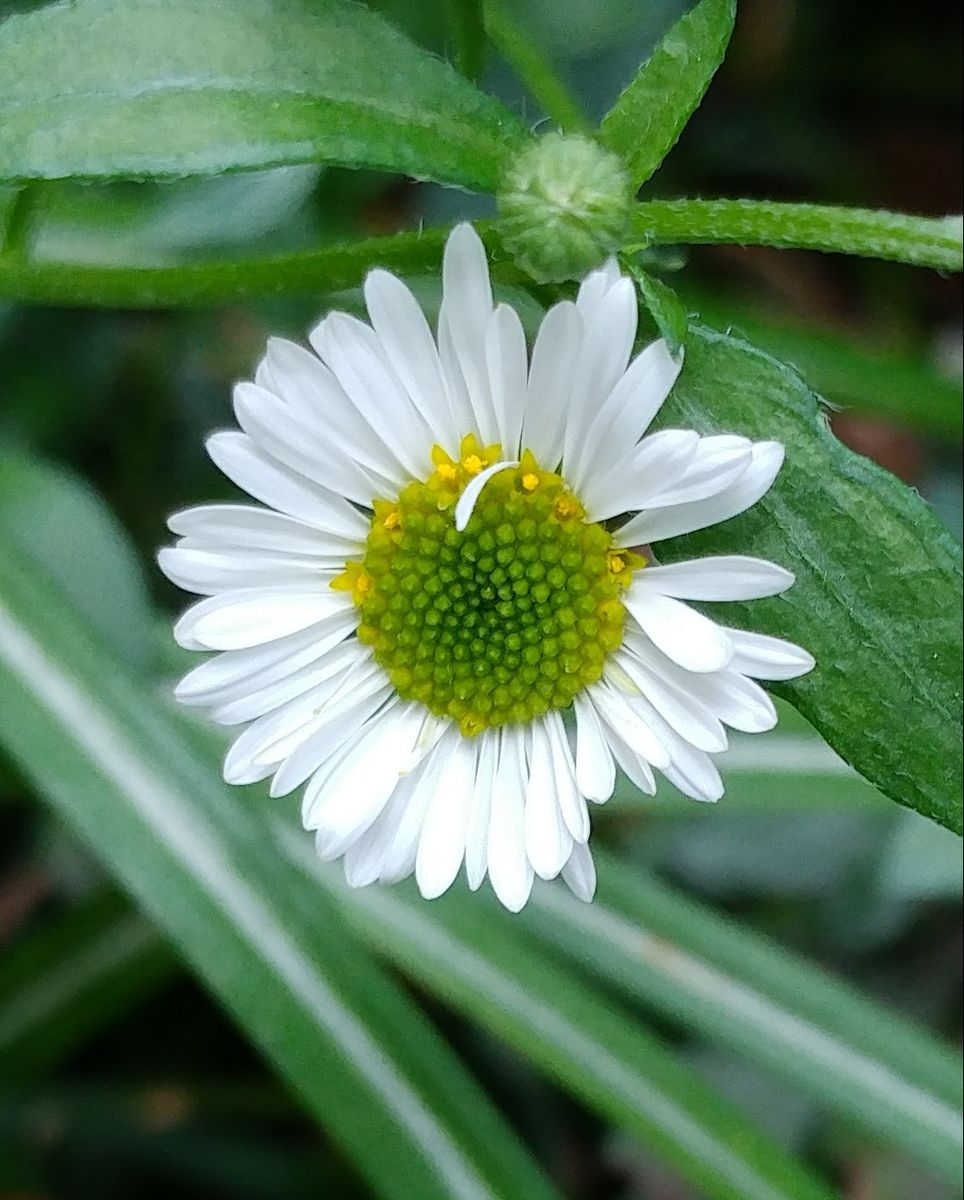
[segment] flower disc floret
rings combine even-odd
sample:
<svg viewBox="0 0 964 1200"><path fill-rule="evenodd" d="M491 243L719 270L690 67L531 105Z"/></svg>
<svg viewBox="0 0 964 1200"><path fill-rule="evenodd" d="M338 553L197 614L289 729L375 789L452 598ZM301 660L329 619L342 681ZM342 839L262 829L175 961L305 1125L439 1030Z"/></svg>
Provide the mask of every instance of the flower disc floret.
<svg viewBox="0 0 964 1200"><path fill-rule="evenodd" d="M583 507L557 474L541 469L531 453L524 454L519 466L498 472L486 483L464 531L455 529L453 506L470 478L502 457L500 446L481 448L466 438L458 462L435 447L436 470L427 480L407 485L395 503L377 502L363 560L350 565L332 586L351 591L360 612L358 638L369 645L401 697L419 702L438 716L456 719L463 735L472 736L487 728L529 721L553 709L566 708L578 692L601 678L606 656L620 646L625 612L620 597L634 570L644 563L640 556L613 547L611 535L602 525L586 521Z"/></svg>

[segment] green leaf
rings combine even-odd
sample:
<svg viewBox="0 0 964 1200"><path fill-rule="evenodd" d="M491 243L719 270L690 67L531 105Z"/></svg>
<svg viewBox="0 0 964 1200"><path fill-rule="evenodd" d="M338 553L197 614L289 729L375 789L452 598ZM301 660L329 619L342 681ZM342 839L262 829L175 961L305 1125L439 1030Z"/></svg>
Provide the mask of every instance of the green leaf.
<svg viewBox="0 0 964 1200"><path fill-rule="evenodd" d="M553 123L562 131L589 133L591 127L582 108L558 73L537 39L530 35L516 19L501 0L484 0L484 15L485 29L494 45Z"/></svg>
<svg viewBox="0 0 964 1200"><path fill-rule="evenodd" d="M639 250L658 244L713 244L730 243L804 249L850 254L951 271L964 270L964 223L960 215L932 218L876 210L757 200L728 199L718 200L685 199L650 201L637 205L631 221Z"/></svg>
<svg viewBox="0 0 964 1200"><path fill-rule="evenodd" d="M211 756L197 752L195 734L165 709L152 688L107 652L80 617L12 541L0 535L0 741L66 822L85 838L303 1099L379 1195L393 1199L521 1196L550 1197L551 1191L473 1080L415 1006L352 938L333 904L275 855L266 855L263 811L220 783Z"/></svg>
<svg viewBox="0 0 964 1200"><path fill-rule="evenodd" d="M5 533L50 576L52 582L71 595L85 617L119 656L130 663L142 667L149 661L154 643L154 620L140 561L109 510L85 482L65 470L6 454L0 457L0 532ZM105 595L112 597L109 606L104 604Z"/></svg>
<svg viewBox="0 0 964 1200"><path fill-rule="evenodd" d="M482 75L485 62L485 33L482 0L447 0L449 12L449 21L455 53L455 60L459 70L465 77L477 83Z"/></svg>
<svg viewBox="0 0 964 1200"><path fill-rule="evenodd" d="M118 1017L159 988L176 972L174 957L149 922L130 910L115 895L101 895L78 905L26 935L0 960L0 1058L4 1080L36 1078L38 1073L55 1065L80 1044L109 1026Z"/></svg>
<svg viewBox="0 0 964 1200"><path fill-rule="evenodd" d="M661 337L665 340L674 357L684 347L689 324L688 314L683 302L675 292L660 280L644 271L634 263L629 263L626 268L636 284L642 301L653 320Z"/></svg>
<svg viewBox="0 0 964 1200"><path fill-rule="evenodd" d="M699 104L724 56L732 32L736 10L736 0L701 0L671 28L603 119L601 133L604 142L624 159L634 186L639 187L652 176L676 142L688 120Z"/></svg>
<svg viewBox="0 0 964 1200"><path fill-rule="evenodd" d="M317 162L383 169L489 192L498 185L505 156L524 141L528 132L508 110L473 87L446 64L414 45L366 7L334 0L82 0L9 17L0 27L0 182L73 177L89 179L157 178Z"/></svg>
<svg viewBox="0 0 964 1200"><path fill-rule="evenodd" d="M735 330L758 347L795 366L809 383L832 403L854 411L878 415L903 426L959 444L964 430L960 381L938 371L926 346L893 345L892 329L882 329L877 337L818 327L772 310L760 302L748 303L745 297L711 294L684 286L681 293L690 311L698 314L703 322L721 330Z"/></svg>
<svg viewBox="0 0 964 1200"><path fill-rule="evenodd" d="M599 899L588 907L561 889L537 889L522 920L596 979L605 980L675 1025L683 1026L761 1065L838 1116L855 1122L887 1145L896 1146L955 1181L961 1178L961 1075L958 1055L918 1028L883 1009L775 945L687 898L637 867L630 868L597 853L601 884ZM944 832L918 818L925 830Z"/></svg>
<svg viewBox="0 0 964 1200"><path fill-rule="evenodd" d="M459 892L428 905L408 888L348 890L337 868L319 863L301 834L277 822L280 840L343 906L344 914L380 952L422 985L486 1027L612 1123L636 1136L651 1153L666 1161L710 1200L830 1200L831 1193L796 1161L747 1124L747 1120L595 988L539 951L537 944L521 934L516 917L497 909L491 898Z"/></svg>
<svg viewBox="0 0 964 1200"><path fill-rule="evenodd" d="M662 559L733 553L769 558L795 571L797 583L782 597L745 604L713 605L713 613L722 620L797 641L815 655L818 667L807 677L774 686L818 729L837 752L885 794L960 833L962 826L959 732L961 713L961 549L917 494L881 468L844 447L829 431L817 397L792 369L738 339L692 325L684 370L661 416L662 423L710 432L726 431L784 443L787 459L771 492L745 515L660 546Z"/></svg>

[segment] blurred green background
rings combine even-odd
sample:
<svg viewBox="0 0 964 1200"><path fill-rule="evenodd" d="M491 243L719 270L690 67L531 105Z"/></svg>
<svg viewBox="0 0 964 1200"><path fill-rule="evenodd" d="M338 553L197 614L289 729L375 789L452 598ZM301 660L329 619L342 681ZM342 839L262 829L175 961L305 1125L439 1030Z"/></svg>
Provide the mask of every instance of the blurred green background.
<svg viewBox="0 0 964 1200"><path fill-rule="evenodd" d="M369 1196L353 1167L332 1147L217 1006L112 887L96 861L35 798L11 761L0 758L0 1199L113 1200L171 1195L262 1200ZM185 602L153 569L168 512L230 493L201 449L207 432L230 423L230 384L251 372L269 331L300 337L331 300L313 296L181 312L63 310L0 305L0 526L48 564L62 586L107 632L126 662L164 686L182 667L165 618ZM711 814L668 793L647 804L627 792L596 816L596 843L650 869L957 1043L960 1039L961 842L912 813L895 807L854 776L789 712L778 733L730 751L727 798ZM743 0L731 49L707 99L655 180L652 195L763 196L942 214L961 209L961 5L947 0L842 5L829 0ZM795 364L831 404L838 436L918 488L960 536L961 279L891 264L775 250L706 247L684 255L665 250L658 265L707 324L736 329ZM42 184L7 208L11 244L36 257L76 262L163 263L306 248L321 242L489 213L486 200L373 174L310 167L161 185ZM684 1200L697 1194L646 1151L538 1073L525 1058L421 990L421 1000L563 1193L574 1200ZM733 1052L659 1017L647 1019L682 1058L852 1200L944 1200L958 1192ZM650 46L687 6L674 0L518 0L508 7L557 63L592 115L602 114ZM70 949L93 944L106 928L133 938L127 969L96 971L73 986L60 969ZM391 0L376 6L417 41L444 54L444 3ZM535 125L541 114L493 52L484 83ZM16 1016L25 982L53 1000L24 1038ZM0 16L38 5L2 3Z"/></svg>

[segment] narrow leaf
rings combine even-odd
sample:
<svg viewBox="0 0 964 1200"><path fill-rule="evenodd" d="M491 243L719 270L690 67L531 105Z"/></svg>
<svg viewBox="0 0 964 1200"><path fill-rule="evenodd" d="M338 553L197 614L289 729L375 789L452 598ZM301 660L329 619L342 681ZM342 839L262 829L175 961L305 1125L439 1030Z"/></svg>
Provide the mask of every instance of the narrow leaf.
<svg viewBox="0 0 964 1200"><path fill-rule="evenodd" d="M264 848L265 830L254 809L218 781L215 767L147 686L102 648L91 631L28 559L0 532L0 740L58 813L85 839L178 947L186 959L322 1122L380 1196L408 1200L412 1196L480 1200L507 1195L551 1196L547 1185L467 1072L404 993L372 962L341 921L335 906Z"/></svg>
<svg viewBox="0 0 964 1200"><path fill-rule="evenodd" d="M484 18L486 31L494 45L553 123L564 132L589 132L590 126L584 111L536 39L519 23L501 0L484 0Z"/></svg>
<svg viewBox="0 0 964 1200"><path fill-rule="evenodd" d="M666 342L672 354L676 355L685 344L689 321L685 304L670 287L654 276L650 275L631 262L627 268L637 286L642 302L656 326L660 335Z"/></svg>
<svg viewBox="0 0 964 1200"><path fill-rule="evenodd" d="M961 1178L961 1079L958 1055L908 1022L891 1014L777 946L705 908L644 872L599 855L601 894L594 905L585 906L560 889L537 889L523 919L543 938L558 947L596 979L606 979L628 997L639 1000L665 1018L763 1066L840 1117L854 1121L888 1145L896 1146L955 1181Z"/></svg>
<svg viewBox="0 0 964 1200"><path fill-rule="evenodd" d="M602 122L601 132L604 142L624 159L634 185L638 188L652 176L676 142L688 120L699 104L724 56L732 32L737 0L701 0L672 27L639 70Z"/></svg>
<svg viewBox="0 0 964 1200"><path fill-rule="evenodd" d="M526 130L506 108L477 90L445 63L414 45L364 6L334 0L79 0L9 17L0 27L0 182L73 177L89 179L158 178L316 162L383 169L484 191L497 187L505 155L527 138Z"/></svg>
<svg viewBox="0 0 964 1200"><path fill-rule="evenodd" d="M795 571L797 582L782 598L712 607L721 620L794 640L815 654L817 669L795 682L774 685L823 735L834 749L885 794L959 832L962 826L959 729L961 716L961 549L917 493L868 460L846 449L829 431L817 397L791 368L736 338L693 325L689 334L686 365L660 419L668 425L738 433L757 439L774 439L786 445L786 462L771 492L745 514L719 525L661 545L661 558L737 553L771 559Z"/></svg>
<svg viewBox="0 0 964 1200"><path fill-rule="evenodd" d="M602 994L540 952L535 942L521 936L514 917L495 910L486 898L459 892L428 905L406 888L348 891L337 869L317 863L302 836L279 823L280 842L344 905L344 914L380 952L425 987L488 1028L607 1119L640 1139L649 1151L668 1162L710 1200L829 1200L831 1193L792 1158L747 1124L746 1117L731 1107Z"/></svg>

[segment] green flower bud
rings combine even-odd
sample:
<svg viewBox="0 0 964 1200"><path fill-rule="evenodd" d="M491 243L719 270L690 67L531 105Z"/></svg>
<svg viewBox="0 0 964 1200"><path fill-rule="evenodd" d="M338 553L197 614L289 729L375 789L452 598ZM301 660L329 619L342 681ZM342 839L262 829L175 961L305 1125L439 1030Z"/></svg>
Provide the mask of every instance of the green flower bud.
<svg viewBox="0 0 964 1200"><path fill-rule="evenodd" d="M621 247L627 234L632 195L629 181L617 156L585 136L550 133L527 146L508 169L498 198L504 244L519 264L539 282L557 282L582 276Z"/></svg>

